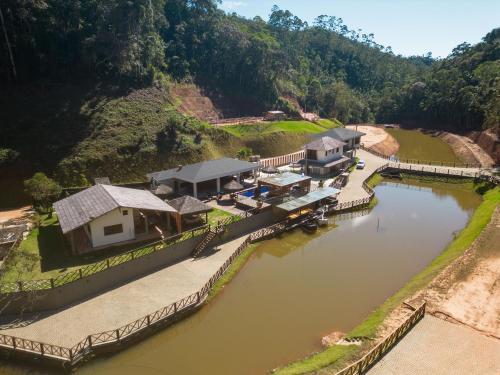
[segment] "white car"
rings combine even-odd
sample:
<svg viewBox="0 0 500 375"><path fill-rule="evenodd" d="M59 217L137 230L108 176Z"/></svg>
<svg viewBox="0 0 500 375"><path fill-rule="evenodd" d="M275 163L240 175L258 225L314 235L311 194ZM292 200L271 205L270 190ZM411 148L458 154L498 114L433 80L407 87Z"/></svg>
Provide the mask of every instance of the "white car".
<svg viewBox="0 0 500 375"><path fill-rule="evenodd" d="M364 160L359 160L357 164L356 163L356 168L359 169L364 169L366 164Z"/></svg>

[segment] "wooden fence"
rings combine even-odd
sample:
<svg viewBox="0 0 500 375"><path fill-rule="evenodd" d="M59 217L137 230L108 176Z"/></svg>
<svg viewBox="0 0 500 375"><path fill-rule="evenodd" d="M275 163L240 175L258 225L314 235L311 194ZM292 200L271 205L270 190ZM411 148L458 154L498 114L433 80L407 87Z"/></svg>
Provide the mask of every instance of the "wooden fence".
<svg viewBox="0 0 500 375"><path fill-rule="evenodd" d="M481 167L480 163L464 163L450 162L430 161L415 159L402 159L395 157L386 155L376 151L363 145L359 146L364 150L384 159L400 163L413 164L422 165L443 166L461 168L479 168Z"/></svg>
<svg viewBox="0 0 500 375"><path fill-rule="evenodd" d="M138 335L150 332L171 321L203 303L214 285L239 255L244 251L251 241L250 235L244 241L200 290L174 303L116 329L90 335L70 348L54 345L7 335L0 335L0 350L21 353L31 355L35 358L48 358L56 360L64 366L73 366L88 356L96 352L101 348L118 344Z"/></svg>
<svg viewBox="0 0 500 375"><path fill-rule="evenodd" d="M351 365L336 373L336 375L361 375L371 366L377 361L402 337L419 321L424 317L426 305L425 301L421 306L411 313L409 317L397 328L359 360Z"/></svg>
<svg viewBox="0 0 500 375"><path fill-rule="evenodd" d="M340 212L350 210L355 208L357 209L369 205L375 194L374 190L368 185L366 181L373 177L376 173L379 173L387 168L389 164L386 164L376 169L373 173L372 172L362 184L363 189L368 193L368 196L366 197L351 201L339 203L333 208L334 212Z"/></svg>
<svg viewBox="0 0 500 375"><path fill-rule="evenodd" d="M111 257L89 265L60 275L54 278L33 280L27 280L0 284L0 295L13 293L44 290L56 288L106 270L111 268L158 251L164 250L174 245L194 237L198 237L210 231L210 225L206 225L170 237L163 240L148 244L116 256ZM251 216L258 212L258 209L254 209L235 215L233 215L218 222L217 226L226 226Z"/></svg>
<svg viewBox="0 0 500 375"><path fill-rule="evenodd" d="M277 167L286 165L298 162L299 160L304 159L305 155L305 152L306 151L302 150L297 152L285 155L278 156L270 158L263 159L259 160L262 167L272 166Z"/></svg>

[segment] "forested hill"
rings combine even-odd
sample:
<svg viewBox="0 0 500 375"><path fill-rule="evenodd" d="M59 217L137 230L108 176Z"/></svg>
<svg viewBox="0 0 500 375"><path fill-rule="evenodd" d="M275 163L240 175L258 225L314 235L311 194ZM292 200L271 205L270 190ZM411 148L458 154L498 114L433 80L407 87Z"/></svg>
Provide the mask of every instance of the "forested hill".
<svg viewBox="0 0 500 375"><path fill-rule="evenodd" d="M350 29L338 17L320 16L310 25L285 10L273 6L268 21L257 17L251 20L225 13L217 8L218 0L3 0L0 4L0 107L3 116L0 131L0 164L21 161L47 169L56 167L74 176L89 169L89 165L142 163L146 160L168 160L172 153L201 155L197 150L205 140L214 138L213 131L196 121L178 117L176 103L168 92L173 82L193 82L211 92L252 104L254 112L270 109L282 109L293 115L297 110L293 103L298 102L303 109L345 122L390 121L464 129L498 125L499 31L495 29L477 46L460 45L447 59L436 61L430 55L405 58L376 43L373 35Z"/></svg>
<svg viewBox="0 0 500 375"><path fill-rule="evenodd" d="M438 128L445 128L457 131L485 128L498 128L500 123L500 28L496 28L485 36L482 42L474 46L464 43L456 47L450 56L440 61L435 62L430 69L423 74L421 80L416 82L409 82L394 92L392 96L384 97L377 111L377 120L384 122L398 122L427 127Z"/></svg>
<svg viewBox="0 0 500 375"><path fill-rule="evenodd" d="M394 55L389 48L376 43L371 35L349 29L340 18L319 16L313 25L309 25L287 11L274 7L267 22L259 18L250 20L226 14L217 8L217 2L212 0L140 0L132 1L110 0L32 0L28 1L4 0L1 6L10 48L2 37L1 54L2 61L0 74L3 82L13 81L14 64L18 83L38 81L66 81L78 78L104 80L147 85L165 75L177 80L191 79L230 95L257 98L263 109L289 105L281 98L288 97L297 98L303 107L346 122L366 121L374 117L381 98L407 83L417 80L432 62L430 56L407 59Z"/></svg>

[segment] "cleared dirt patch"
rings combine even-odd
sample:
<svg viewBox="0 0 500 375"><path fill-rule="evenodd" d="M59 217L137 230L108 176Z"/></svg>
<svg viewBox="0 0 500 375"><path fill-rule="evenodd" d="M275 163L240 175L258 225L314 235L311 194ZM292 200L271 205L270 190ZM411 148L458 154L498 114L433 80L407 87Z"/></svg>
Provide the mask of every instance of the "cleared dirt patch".
<svg viewBox="0 0 500 375"><path fill-rule="evenodd" d="M6 223L7 221L24 219L30 216L32 207L30 206L23 206L25 207L17 208L18 209L0 211L0 223Z"/></svg>
<svg viewBox="0 0 500 375"><path fill-rule="evenodd" d="M450 145L454 152L463 162L468 163L480 163L481 167L485 167L487 168L493 166L494 164L493 158L477 144L473 142L470 138L446 132L443 132L438 136L443 140Z"/></svg>
<svg viewBox="0 0 500 375"><path fill-rule="evenodd" d="M348 125L347 128L360 131L366 134L366 135L362 137L362 142L364 146L373 150L377 152L388 156L395 155L398 151L400 146L396 139L381 127L366 125Z"/></svg>

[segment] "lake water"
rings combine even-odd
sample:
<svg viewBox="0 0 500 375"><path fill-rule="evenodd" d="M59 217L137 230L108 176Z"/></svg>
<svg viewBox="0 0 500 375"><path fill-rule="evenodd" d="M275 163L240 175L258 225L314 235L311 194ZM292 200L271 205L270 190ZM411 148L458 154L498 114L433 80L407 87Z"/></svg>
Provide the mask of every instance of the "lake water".
<svg viewBox="0 0 500 375"><path fill-rule="evenodd" d="M247 263L218 297L191 317L118 354L105 358L99 358L80 369L77 374L141 374L203 375L264 374L274 368L321 349L321 337L333 331L349 331L437 256L452 239L455 233L464 227L473 211L480 203L480 197L461 185L445 184L404 184L387 181L375 188L379 203L371 212L348 214L331 219L330 226L311 236L298 230L260 244ZM4 364L0 369L0 374L38 374L42 372Z"/></svg>
<svg viewBox="0 0 500 375"><path fill-rule="evenodd" d="M392 129L386 129L398 142L400 146L397 156L402 159L412 159L424 161L432 161L452 163L460 161L455 154L449 145L438 137L434 137L416 130Z"/></svg>

